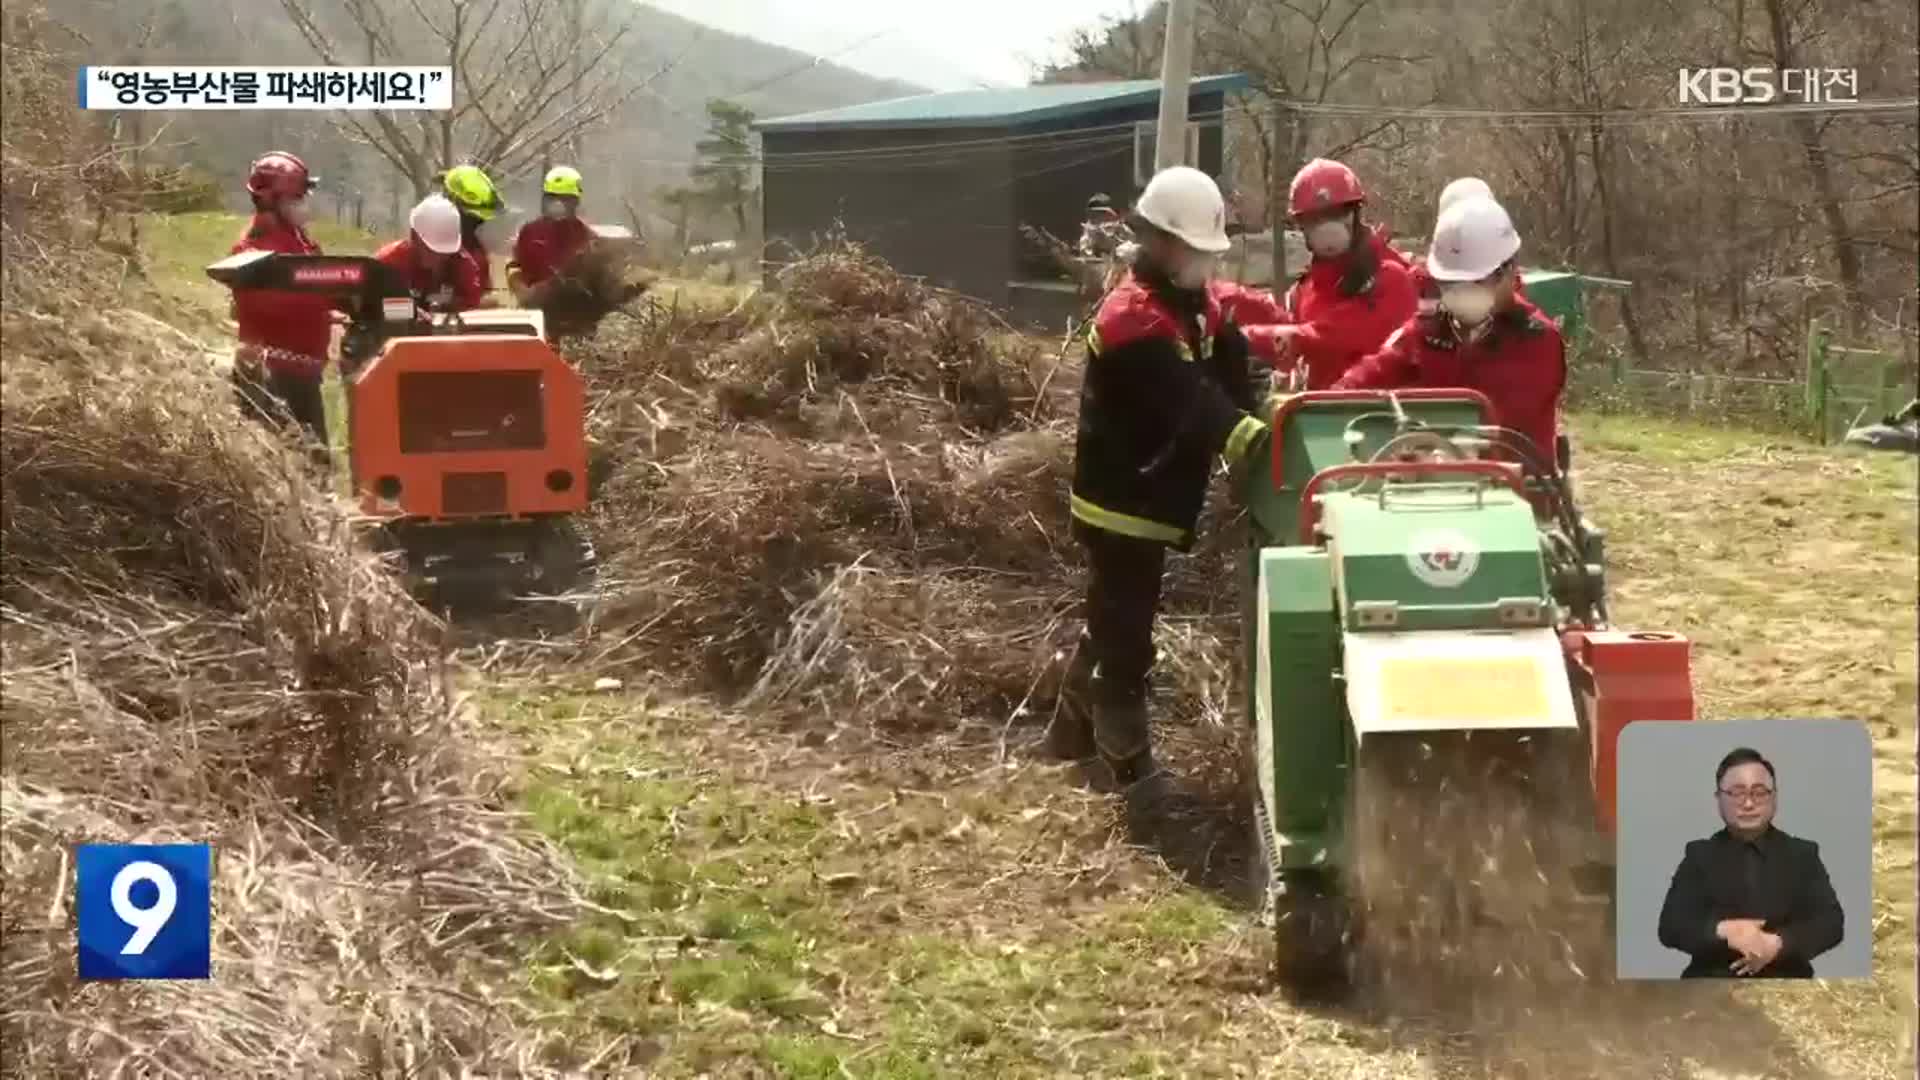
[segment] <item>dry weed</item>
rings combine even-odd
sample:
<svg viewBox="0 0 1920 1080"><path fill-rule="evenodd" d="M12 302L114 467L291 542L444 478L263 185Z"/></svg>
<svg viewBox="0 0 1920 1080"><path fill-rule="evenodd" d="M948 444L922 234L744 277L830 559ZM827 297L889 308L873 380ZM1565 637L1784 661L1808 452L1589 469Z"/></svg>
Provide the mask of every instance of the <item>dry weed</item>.
<svg viewBox="0 0 1920 1080"><path fill-rule="evenodd" d="M543 1045L509 1004L491 997L487 967L516 959L515 936L568 920L578 909L568 873L547 847L523 837L506 811L478 732L446 692L439 625L412 602L389 573L352 545L347 519L314 486L299 459L239 416L228 389L188 348L137 330L138 321L73 304L4 312L4 551L0 553L0 632L4 632L4 824L6 1065L12 1075L343 1076L473 1066L538 1070ZM215 978L211 983L79 984L74 975L71 844L128 841L205 841L215 845Z"/></svg>
<svg viewBox="0 0 1920 1080"><path fill-rule="evenodd" d="M688 687L755 704L792 720L829 715L890 733L951 731L974 723L1000 729L1053 710L1062 660L1077 630L1078 552L1067 515L1075 379L1058 370L1061 356L1008 332L987 309L896 274L856 246L840 243L784 270L776 292L754 296L725 313L697 312L656 301L610 317L576 353L596 392L595 435L616 466L597 498L595 541L606 569L596 639L584 647L589 662L683 674ZM1163 680L1219 713L1233 649L1205 635L1169 642ZM1229 542L1216 540L1174 574L1169 615L1206 613L1225 605Z"/></svg>

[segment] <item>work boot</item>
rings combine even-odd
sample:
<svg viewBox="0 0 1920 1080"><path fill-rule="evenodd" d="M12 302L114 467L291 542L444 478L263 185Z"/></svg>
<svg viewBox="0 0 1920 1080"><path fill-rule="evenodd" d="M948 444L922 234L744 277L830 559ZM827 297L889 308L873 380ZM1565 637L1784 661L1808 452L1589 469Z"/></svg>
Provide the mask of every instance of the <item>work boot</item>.
<svg viewBox="0 0 1920 1080"><path fill-rule="evenodd" d="M1155 775L1159 771L1152 755L1146 701L1142 698L1104 698L1095 705L1092 724L1094 739L1100 756L1110 772L1117 787L1128 788Z"/></svg>
<svg viewBox="0 0 1920 1080"><path fill-rule="evenodd" d="M1095 666L1094 657L1087 638L1083 635L1077 644L1064 677L1056 708L1045 737L1045 749L1049 756L1062 761L1081 761L1094 757L1097 751L1094 739L1090 702Z"/></svg>

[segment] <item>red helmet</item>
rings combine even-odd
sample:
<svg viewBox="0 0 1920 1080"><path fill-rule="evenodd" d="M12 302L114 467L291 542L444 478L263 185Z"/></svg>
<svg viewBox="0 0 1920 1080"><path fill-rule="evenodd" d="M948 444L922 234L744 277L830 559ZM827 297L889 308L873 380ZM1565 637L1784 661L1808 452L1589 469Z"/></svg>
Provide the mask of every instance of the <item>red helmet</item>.
<svg viewBox="0 0 1920 1080"><path fill-rule="evenodd" d="M316 182L303 161L290 153L275 151L262 156L251 163L246 188L256 198L273 199L300 198L313 188Z"/></svg>
<svg viewBox="0 0 1920 1080"><path fill-rule="evenodd" d="M1366 196L1356 175L1345 165L1329 159L1314 159L1301 168L1292 181L1289 196L1289 212L1296 217L1338 207L1363 204Z"/></svg>

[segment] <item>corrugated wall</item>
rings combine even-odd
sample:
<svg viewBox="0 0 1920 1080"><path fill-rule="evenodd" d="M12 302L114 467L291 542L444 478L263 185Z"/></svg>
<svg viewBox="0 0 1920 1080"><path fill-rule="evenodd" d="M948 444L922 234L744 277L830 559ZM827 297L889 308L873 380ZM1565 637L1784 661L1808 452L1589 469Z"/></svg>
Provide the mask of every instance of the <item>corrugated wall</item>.
<svg viewBox="0 0 1920 1080"><path fill-rule="evenodd" d="M905 273L999 304L1004 302L1010 263L1013 195L1010 182L1011 151L1000 128L769 133L763 135L766 259L778 265L812 249L839 222L850 235Z"/></svg>
<svg viewBox="0 0 1920 1080"><path fill-rule="evenodd" d="M1136 125L1157 120L1157 105L1151 104L1076 116L1019 129L1014 158L1016 223L1044 229L1069 243L1076 242L1088 197L1102 191L1119 207L1127 207L1139 193L1135 167ZM1197 166L1217 177L1222 166L1222 128L1212 119L1222 108L1223 94L1195 95L1190 102L1190 115L1201 117ZM1020 276L1050 276L1051 262L1028 245L1016 244L1016 263Z"/></svg>
<svg viewBox="0 0 1920 1080"><path fill-rule="evenodd" d="M1052 276L1052 264L1023 240L1018 226L1029 223L1074 243L1088 197L1103 190L1123 207L1137 195L1135 124L1154 121L1158 107L1150 104L1085 114L1015 129L993 128L763 132L764 224L769 265L779 265L813 249L837 224L903 272L1004 306L1009 279ZM1209 120L1222 109L1222 94L1194 95L1190 113L1202 117L1198 166L1217 175L1223 158L1221 128Z"/></svg>

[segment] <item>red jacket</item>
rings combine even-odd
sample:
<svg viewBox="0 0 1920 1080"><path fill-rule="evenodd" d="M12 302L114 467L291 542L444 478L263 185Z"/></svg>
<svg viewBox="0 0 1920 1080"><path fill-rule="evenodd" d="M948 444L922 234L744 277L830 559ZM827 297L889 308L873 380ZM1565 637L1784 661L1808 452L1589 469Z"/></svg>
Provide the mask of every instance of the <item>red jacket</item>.
<svg viewBox="0 0 1920 1080"><path fill-rule="evenodd" d="M1235 322L1245 331L1250 327L1287 323L1289 316L1282 302L1269 291L1251 288L1232 281L1214 280L1209 283L1209 291L1220 309L1220 317Z"/></svg>
<svg viewBox="0 0 1920 1080"><path fill-rule="evenodd" d="M318 378L324 371L331 342L333 301L324 295L284 291L244 290L233 293L234 314L238 325L238 339L244 344L263 347L264 365L274 373ZM232 255L251 250L313 255L322 254L305 230L288 224L277 215L263 212L254 214L246 231L231 249Z"/></svg>
<svg viewBox="0 0 1920 1080"><path fill-rule="evenodd" d="M1327 389L1352 365L1381 346L1381 342L1416 313L1417 295L1406 258L1390 246L1377 229L1366 236L1366 251L1331 259L1315 258L1290 291L1286 306L1296 327L1291 340L1293 352L1307 363L1307 389ZM1276 353L1273 329L1248 334L1256 354L1271 361ZM1365 259L1371 263L1371 272L1350 283L1344 279L1364 273L1354 260ZM1349 296L1344 286L1350 285L1356 290Z"/></svg>
<svg viewBox="0 0 1920 1080"><path fill-rule="evenodd" d="M406 276L410 286L416 293L430 296L444 286L452 287L452 310L469 310L480 306L484 293L479 267L472 256L465 250L453 255L440 275L430 272L415 256L411 233L407 238L390 242L379 249L373 257Z"/></svg>
<svg viewBox="0 0 1920 1080"><path fill-rule="evenodd" d="M1558 327L1529 302L1516 296L1515 305L1496 314L1485 336L1473 341L1460 341L1450 320L1440 315L1415 316L1391 336L1379 351L1365 358L1334 383L1332 389L1466 388L1480 391L1494 404L1494 424L1520 432L1535 443L1547 468L1554 467L1559 426L1559 408L1567 377L1564 342Z"/></svg>
<svg viewBox="0 0 1920 1080"><path fill-rule="evenodd" d="M567 265L593 238L592 228L575 216L553 221L544 217L535 219L523 225L516 236L509 267L518 270L527 284L537 285L552 277Z"/></svg>

